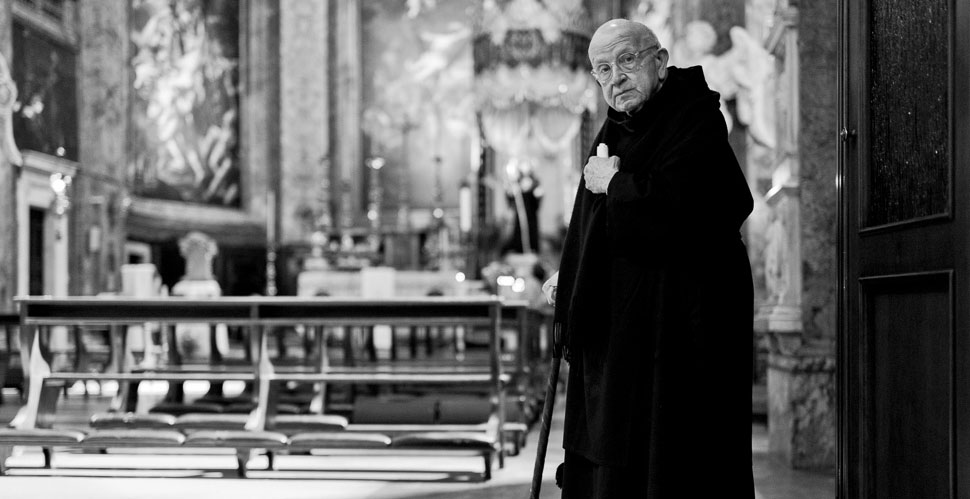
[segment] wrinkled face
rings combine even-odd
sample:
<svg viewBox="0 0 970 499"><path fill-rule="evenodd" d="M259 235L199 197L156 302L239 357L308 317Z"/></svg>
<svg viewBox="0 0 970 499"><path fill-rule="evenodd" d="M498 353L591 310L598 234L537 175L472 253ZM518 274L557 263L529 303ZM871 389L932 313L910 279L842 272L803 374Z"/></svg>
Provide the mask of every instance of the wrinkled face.
<svg viewBox="0 0 970 499"><path fill-rule="evenodd" d="M642 51L650 46L633 34L620 34L615 35L595 36L590 45L588 53L593 69L602 64L612 65L612 77L604 82L599 82L604 98L609 106L619 112L632 113L638 110L655 94L666 75L667 49L658 48ZM617 66L616 62L621 55L640 52L633 70L625 71Z"/></svg>

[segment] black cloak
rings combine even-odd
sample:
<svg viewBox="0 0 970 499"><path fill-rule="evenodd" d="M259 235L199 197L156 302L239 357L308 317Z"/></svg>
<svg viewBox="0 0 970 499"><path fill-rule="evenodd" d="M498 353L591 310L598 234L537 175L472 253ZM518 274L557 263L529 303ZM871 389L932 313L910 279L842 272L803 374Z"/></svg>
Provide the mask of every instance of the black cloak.
<svg viewBox="0 0 970 499"><path fill-rule="evenodd" d="M754 206L749 188L728 140L718 94L708 88L701 67L671 68L661 89L633 116L611 110L593 145L604 142L621 163L605 194L591 194L581 180L561 258L555 321L563 330L570 368L567 387L564 447L567 451L563 497L717 497L754 497L751 463L751 387L753 295L750 266L739 228Z"/></svg>

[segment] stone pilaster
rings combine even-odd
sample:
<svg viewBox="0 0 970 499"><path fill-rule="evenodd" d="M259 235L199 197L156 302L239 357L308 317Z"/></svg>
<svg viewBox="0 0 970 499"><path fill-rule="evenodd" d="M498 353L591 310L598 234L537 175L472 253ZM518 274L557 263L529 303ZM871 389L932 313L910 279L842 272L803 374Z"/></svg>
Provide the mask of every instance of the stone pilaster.
<svg viewBox="0 0 970 499"><path fill-rule="evenodd" d="M242 177L243 205L249 215L263 225L267 219L267 191L278 187L280 152L280 96L279 0L248 0L243 3L246 43L241 46L241 57L242 111L244 118L240 123L242 140L240 145L243 159ZM263 241L249 241L254 245L258 245Z"/></svg>
<svg viewBox="0 0 970 499"><path fill-rule="evenodd" d="M334 183L332 189L338 209L336 223L341 226L356 224L361 210L361 198L363 162L362 109L363 104L362 85L362 32L360 0L336 0L334 13L336 36L334 77L330 80L335 87L334 137L335 141Z"/></svg>
<svg viewBox="0 0 970 499"><path fill-rule="evenodd" d="M775 17L764 28L765 47L776 59L775 147L770 189L765 197L770 214L765 237L764 269L767 297L756 318L756 328L767 340L770 351L767 368L769 449L793 468L833 470L836 458L835 423L836 416L834 338L836 327L835 318L836 248L835 185L836 76L838 56L834 45L838 37L837 5L800 6L797 10L789 0L777 0L772 11ZM766 11L766 1L753 1L749 14Z"/></svg>
<svg viewBox="0 0 970 499"><path fill-rule="evenodd" d="M800 337L803 329L802 320L802 292L800 208L800 198L797 183L792 182L771 191L767 197L767 203L770 209L770 221L767 227L764 263L764 271L767 293L766 301L760 308L755 320L756 331L779 333Z"/></svg>
<svg viewBox="0 0 970 499"><path fill-rule="evenodd" d="M833 183L839 169L836 144L838 127L838 2L834 0L819 0L811 2L799 2L799 49L800 73L799 96L801 104L799 111L800 132L798 137L800 155L801 223L803 255L803 320L806 337L810 339L834 339L836 335L837 288L837 192Z"/></svg>
<svg viewBox="0 0 970 499"><path fill-rule="evenodd" d="M0 311L11 311L13 307L12 299L17 289L18 235L17 218L17 189L18 167L12 164L0 149ZM12 0L0 0L0 54L7 60L8 66L11 62L12 50L12 27L11 6ZM10 126L9 119L9 109L5 110L0 105L0 112L7 113L0 117L0 126Z"/></svg>
<svg viewBox="0 0 970 499"><path fill-rule="evenodd" d="M79 49L77 72L79 95L79 173L73 180L72 218L71 294L91 295L99 292L120 290L120 266L124 263L126 175L129 90L130 86L128 4L127 0L84 0L78 11Z"/></svg>
<svg viewBox="0 0 970 499"><path fill-rule="evenodd" d="M764 256L764 272L766 287L766 297L756 316L755 327L758 332L784 333L800 339L802 331L802 260L800 206L800 157L798 148L799 124L799 77L798 34L794 19L797 14L793 9L780 10L767 39L766 48L777 60L779 69L776 79L776 109L774 162L771 175L771 188L765 196L769 209Z"/></svg>
<svg viewBox="0 0 970 499"><path fill-rule="evenodd" d="M330 150L329 93L326 83L329 76L329 26L328 19L331 2L321 2L317 0L282 0L280 8L280 40L281 172L281 240L282 244L305 243L309 241L314 220L322 208L318 206L320 197L318 190L327 184ZM354 161L345 150L343 161Z"/></svg>
<svg viewBox="0 0 970 499"><path fill-rule="evenodd" d="M12 20L11 5L14 0L0 0L0 50L8 59L8 64L10 60L9 58L12 52Z"/></svg>
<svg viewBox="0 0 970 499"><path fill-rule="evenodd" d="M792 468L823 470L834 468L836 457L836 428L837 400L835 390L835 360L829 347L813 349L805 348L789 353L778 351L772 353L769 358L768 375L769 407L769 451L782 458Z"/></svg>

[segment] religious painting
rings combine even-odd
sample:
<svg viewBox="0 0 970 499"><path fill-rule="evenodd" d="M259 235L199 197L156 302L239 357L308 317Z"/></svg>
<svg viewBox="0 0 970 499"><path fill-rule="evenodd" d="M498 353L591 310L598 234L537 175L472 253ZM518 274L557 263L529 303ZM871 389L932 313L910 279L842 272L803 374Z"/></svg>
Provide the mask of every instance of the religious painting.
<svg viewBox="0 0 970 499"><path fill-rule="evenodd" d="M239 123L239 0L132 0L130 27L133 82L129 166L130 181L136 194L152 198L229 207L240 206Z"/></svg>
<svg viewBox="0 0 970 499"><path fill-rule="evenodd" d="M21 150L30 150L76 161L78 157L78 145L76 55L73 48L52 39L41 31L14 21L12 37L13 52L11 74L18 91L18 100L14 103L12 117L15 142Z"/></svg>
<svg viewBox="0 0 970 499"><path fill-rule="evenodd" d="M458 206L458 184L469 174L471 165L470 137L476 133L473 91L472 24L479 2L472 0L421 2L402 0L363 0L362 5L363 37L364 125L367 141L366 155L385 157L387 166L381 171L389 209L401 203L417 207Z"/></svg>

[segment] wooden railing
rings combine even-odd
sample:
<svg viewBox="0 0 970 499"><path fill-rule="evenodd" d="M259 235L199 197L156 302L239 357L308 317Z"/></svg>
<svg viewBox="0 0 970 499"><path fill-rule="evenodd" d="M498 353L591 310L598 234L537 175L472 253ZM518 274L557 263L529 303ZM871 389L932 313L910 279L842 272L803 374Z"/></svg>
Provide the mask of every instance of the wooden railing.
<svg viewBox="0 0 970 499"><path fill-rule="evenodd" d="M445 297L374 300L331 298L226 298L214 299L48 298L31 297L20 299L19 333L28 399L11 424L12 430L0 430L0 472L12 445L64 445L64 435L51 428L58 392L57 381L112 380L122 382L110 408L120 414L134 409L132 382L151 380L181 381L202 380L211 382L241 380L253 383L256 407L244 417L241 432L206 440L211 435L190 434L184 442L176 435L167 435L182 445L232 447L239 453L239 472L245 476L247 460L255 448L275 452L308 447L372 447L385 437L366 430L387 430L394 438L387 441L389 447L432 449L472 449L484 456L486 480L490 475L491 457L496 453L502 467L507 392L515 393L517 402L532 395L532 383L541 369L543 355L539 333L548 316L527 306L524 302L504 302L494 297L449 298ZM295 434L285 435L266 431L275 428L274 386L291 381L316 383L321 387L340 384L481 386L488 391L497 403L486 425L443 425L434 428L411 425L354 428L344 424L348 432L331 433L322 441ZM281 326L330 327L367 327L375 325L478 328L488 331L488 356L483 364L443 366L329 366L325 340L319 343L318 364L309 369L289 370L273 368L267 349L267 329ZM252 353L249 369L185 368L170 365L135 369L127 342L126 326L150 322L165 324L198 323L236 325L246 331ZM41 351L39 329L57 326L96 326L109 328L112 360L104 372L53 372ZM129 440L105 440L105 430L96 430L79 437L77 446L102 448L113 442L119 446L138 446L139 441L156 444L160 434L132 434ZM503 363L500 338L502 325L515 327L518 345L511 360ZM320 414L326 402L316 404Z"/></svg>

